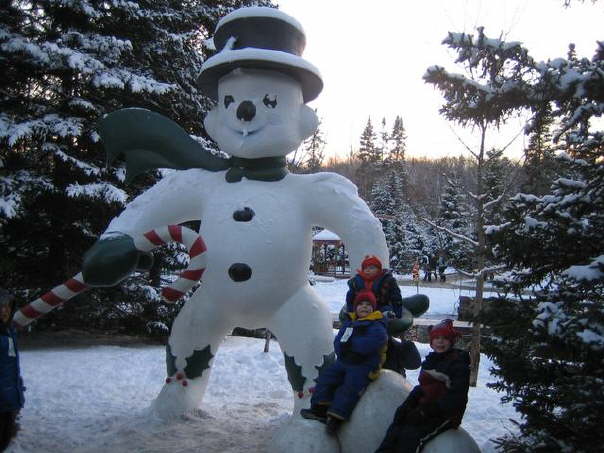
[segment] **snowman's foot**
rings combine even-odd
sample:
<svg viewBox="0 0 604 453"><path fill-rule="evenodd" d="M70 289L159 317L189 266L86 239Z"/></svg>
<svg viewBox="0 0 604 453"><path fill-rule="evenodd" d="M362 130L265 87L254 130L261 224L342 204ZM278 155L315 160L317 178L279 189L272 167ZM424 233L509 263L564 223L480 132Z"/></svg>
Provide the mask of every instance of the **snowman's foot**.
<svg viewBox="0 0 604 453"><path fill-rule="evenodd" d="M179 372L167 378L165 384L157 397L152 403L151 407L152 413L162 419L166 420L178 417L197 410L203 396L205 388L205 379L200 378L192 379L188 379L184 373Z"/></svg>
<svg viewBox="0 0 604 453"><path fill-rule="evenodd" d="M269 444L268 453L340 453L340 446L337 437L328 435L325 428L325 425L314 420L308 420L303 418L299 415L295 414L287 419L283 424L278 427Z"/></svg>

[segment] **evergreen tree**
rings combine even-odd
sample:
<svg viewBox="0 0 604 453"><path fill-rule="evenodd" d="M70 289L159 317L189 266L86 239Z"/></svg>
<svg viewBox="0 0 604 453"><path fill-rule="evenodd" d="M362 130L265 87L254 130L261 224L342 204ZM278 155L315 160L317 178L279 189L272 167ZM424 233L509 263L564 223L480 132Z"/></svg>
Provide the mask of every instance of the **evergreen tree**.
<svg viewBox="0 0 604 453"><path fill-rule="evenodd" d="M304 161L304 171L310 173L316 172L320 170L322 166L324 158L324 149L326 144L321 127L321 122L319 122L316 130L311 137L306 140L303 145L306 155Z"/></svg>
<svg viewBox="0 0 604 453"><path fill-rule="evenodd" d="M377 147L379 154L379 161L383 161L386 156L388 155L388 151L390 143L390 136L387 130L387 125L385 116L383 117L381 123L381 129L379 135L379 139Z"/></svg>
<svg viewBox="0 0 604 453"><path fill-rule="evenodd" d="M375 132L370 118L369 117L367 123L360 138L360 145L355 157L359 160L359 166L356 172L356 179L358 183L360 196L366 200L370 198L370 191L377 178L380 162L381 164L381 152L377 144L377 136Z"/></svg>
<svg viewBox="0 0 604 453"><path fill-rule="evenodd" d="M544 108L536 112L532 124L528 145L524 152L525 157L524 172L526 176L526 180L521 188L523 192L539 195L543 195L549 192L550 187L556 176L556 164L551 132L550 131L553 121L550 104L545 104Z"/></svg>
<svg viewBox="0 0 604 453"><path fill-rule="evenodd" d="M399 190L402 198L405 202L409 203L409 194L408 173L405 160L406 140L406 136L401 117L397 116L394 123L392 131L389 135L389 145L383 165L384 171L396 173L400 186Z"/></svg>
<svg viewBox="0 0 604 453"><path fill-rule="evenodd" d="M390 177L381 178L373 184L371 194L370 207L374 215L380 220L386 239L389 249L390 261L389 268L393 270L398 270L400 258L398 251L398 247L402 240L398 216L400 212L400 194L395 175L390 174Z"/></svg>
<svg viewBox="0 0 604 453"><path fill-rule="evenodd" d="M491 149L487 153L484 171L485 200L487 204L487 208L485 211L485 224L498 224L504 221L502 213L506 203L507 198L505 196L509 188L513 181L513 166L509 159L503 156L503 150Z"/></svg>
<svg viewBox="0 0 604 453"><path fill-rule="evenodd" d="M471 245L459 237L473 237L472 228L471 216L464 191L464 187L460 177L456 172L448 176L443 177L445 181L442 195L439 216L437 220L437 224L444 229L434 232L438 236L439 248L445 252L449 260L449 264L456 268L465 269L472 268L473 258L473 251Z"/></svg>
<svg viewBox="0 0 604 453"><path fill-rule="evenodd" d="M390 147L388 155L388 159L393 162L405 162L406 145L406 141L407 137L402 118L397 115L394 122L392 132L390 136L391 147Z"/></svg>
<svg viewBox="0 0 604 453"><path fill-rule="evenodd" d="M506 400L511 401L523 416L518 436L511 434L499 440L502 451L592 452L600 450L604 442L604 433L600 428L604 404L601 381L604 371L604 176L604 132L596 128L590 120L604 113L604 82L600 75L604 69L604 43L600 43L593 59L577 58L572 47L567 59L560 58L526 68L535 82L527 89L526 108L536 111L543 109L543 103L550 104L553 116L561 119L553 138L566 152L559 157L559 178L554 181L549 194L539 195L521 193L512 198L507 214L507 222L490 231L499 257L511 268L509 277L499 282L508 295L484 313L483 320L493 328L493 338L485 346L497 365L494 371L499 380L492 386L506 392ZM538 98L539 104L530 103Z"/></svg>
<svg viewBox="0 0 604 453"><path fill-rule="evenodd" d="M3 284L15 291L26 302L78 272L83 254L105 228L108 220L122 208L127 200L155 181L158 175L148 175L137 180L136 185L124 186L124 168L104 168L105 158L94 123L103 115L122 107L143 107L159 112L178 122L190 133L202 137L201 117L211 104L198 94L194 84L204 57L199 51L202 38L207 37L221 16L230 9L251 2L231 1L222 3L193 1L182 3L166 1L106 2L70 1L24 2L13 0L0 3L0 60L5 71L0 86L0 198L0 242L5 253L2 257ZM97 327L116 319L138 319L131 292L132 285L126 280L121 290L96 290L80 296L81 304L68 304L62 314L52 313L41 323L73 319L97 321ZM151 320L162 311L155 294L143 290L136 298L155 307ZM214 147L209 140L199 139L209 147ZM145 330L145 318L139 321Z"/></svg>
<svg viewBox="0 0 604 453"><path fill-rule="evenodd" d="M489 205L486 199L485 167L488 161L486 141L488 133L521 108L518 104L526 97L521 88L526 84L524 69L524 65L533 63L526 50L518 43L506 43L500 40L488 38L484 33L483 28L479 26L477 36L463 33L450 33L443 42L458 53L456 62L462 65L468 75L453 74L438 66L429 67L424 77L425 81L434 85L441 91L446 101L439 110L446 118L462 126L472 126L478 130L480 139L479 148L470 151L475 163L474 191L468 193L474 205L474 216L473 223L476 240L469 237L463 238L474 247L475 267L468 273L476 279L476 288L472 311L476 317L481 310L483 297L485 277L491 273L487 260L489 252L484 229ZM472 386L476 385L480 355L480 324L474 321L472 329L472 342L470 348L472 363L470 382Z"/></svg>

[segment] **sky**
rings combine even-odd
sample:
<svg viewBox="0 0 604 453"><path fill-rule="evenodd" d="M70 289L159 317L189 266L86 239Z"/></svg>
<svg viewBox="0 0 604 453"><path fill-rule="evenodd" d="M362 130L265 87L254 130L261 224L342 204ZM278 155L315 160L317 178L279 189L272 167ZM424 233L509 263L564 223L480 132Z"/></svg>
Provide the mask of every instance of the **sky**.
<svg viewBox="0 0 604 453"><path fill-rule="evenodd" d="M326 157L349 155L351 148L358 148L359 138L370 116L375 132L380 132L383 117L390 131L396 115L402 116L407 135L407 157L435 157L468 155L456 134L472 148L478 143L474 133L452 125L439 115L438 111L444 99L434 87L423 82L422 77L428 67L437 64L457 72L463 72L452 64L456 54L441 44L449 31L475 33L476 26L483 26L488 37L522 42L536 60L545 60L566 56L569 42L575 43L578 57L592 57L596 48L596 40L604 40L604 2L572 0L570 8L564 8L562 0L428 0L412 1L390 0L276 0L281 10L296 18L306 31L307 46L303 56L320 70L324 83L323 93L308 105L318 110L327 143ZM504 146L521 130L525 120L516 117L499 131L493 131L486 146ZM508 149L508 157L519 158L526 140L521 134Z"/></svg>

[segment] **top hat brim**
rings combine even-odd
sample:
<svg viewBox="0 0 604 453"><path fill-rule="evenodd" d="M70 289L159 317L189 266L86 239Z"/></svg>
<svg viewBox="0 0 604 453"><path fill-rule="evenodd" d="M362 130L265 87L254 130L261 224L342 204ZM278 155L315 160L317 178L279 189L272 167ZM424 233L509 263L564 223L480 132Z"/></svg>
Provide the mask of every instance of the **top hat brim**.
<svg viewBox="0 0 604 453"><path fill-rule="evenodd" d="M220 78L237 68L246 68L276 70L286 74L298 80L301 85L304 102L309 102L315 99L323 89L323 83L319 71L315 66L300 57L286 52L262 49L247 48L236 50L225 50L211 57L202 65L201 72L197 80L199 89L205 95L217 101L218 95L218 82Z"/></svg>

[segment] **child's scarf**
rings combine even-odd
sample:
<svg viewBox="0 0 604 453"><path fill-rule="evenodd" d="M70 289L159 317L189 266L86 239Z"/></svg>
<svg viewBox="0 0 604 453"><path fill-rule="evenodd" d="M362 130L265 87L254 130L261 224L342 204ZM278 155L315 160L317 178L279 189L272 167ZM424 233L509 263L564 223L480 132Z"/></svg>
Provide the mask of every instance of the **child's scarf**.
<svg viewBox="0 0 604 453"><path fill-rule="evenodd" d="M372 290L373 283L378 279L383 276L386 271L382 270L374 275L375 276L370 276L365 273L363 269L357 269L357 273L362 279L364 283L364 289L368 290Z"/></svg>

